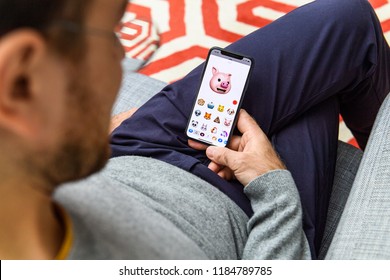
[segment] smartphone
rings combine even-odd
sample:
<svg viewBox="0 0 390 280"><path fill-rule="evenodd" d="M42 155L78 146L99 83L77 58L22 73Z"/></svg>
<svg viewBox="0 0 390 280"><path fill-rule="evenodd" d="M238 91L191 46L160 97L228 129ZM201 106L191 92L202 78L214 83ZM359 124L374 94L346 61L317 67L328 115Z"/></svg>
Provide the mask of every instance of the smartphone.
<svg viewBox="0 0 390 280"><path fill-rule="evenodd" d="M253 59L245 55L229 52L218 47L214 47L210 49L204 68L196 99L190 116L186 130L186 134L189 138L211 145L219 146L223 147L227 145L235 127L239 110L242 103L252 69L253 65Z"/></svg>

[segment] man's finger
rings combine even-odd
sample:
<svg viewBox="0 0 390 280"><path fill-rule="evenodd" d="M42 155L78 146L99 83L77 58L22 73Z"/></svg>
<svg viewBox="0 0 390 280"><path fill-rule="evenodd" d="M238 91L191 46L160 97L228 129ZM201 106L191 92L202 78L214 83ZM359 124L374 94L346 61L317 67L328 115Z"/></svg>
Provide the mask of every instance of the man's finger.
<svg viewBox="0 0 390 280"><path fill-rule="evenodd" d="M234 174L228 167L224 167L221 171L218 172L218 175L226 180L228 180L229 181L235 179Z"/></svg>
<svg viewBox="0 0 390 280"><path fill-rule="evenodd" d="M237 123L237 127L240 132L244 134L245 133L251 131L255 131L260 130L260 127L259 126L253 118L243 109L241 109L239 115Z"/></svg>
<svg viewBox="0 0 390 280"><path fill-rule="evenodd" d="M211 146L207 148L206 153L209 159L216 163L221 165L230 167L231 162L234 158L235 151L230 150L227 148Z"/></svg>
<svg viewBox="0 0 390 280"><path fill-rule="evenodd" d="M129 110L118 114L112 117L109 130L109 133L111 133L125 120L129 118L136 112L138 108L133 108Z"/></svg>
<svg viewBox="0 0 390 280"><path fill-rule="evenodd" d="M223 166L212 161L211 161L209 165L208 166L209 169L216 173L220 172L221 169L223 169Z"/></svg>
<svg viewBox="0 0 390 280"><path fill-rule="evenodd" d="M228 148L235 151L238 151L240 144L241 140L241 136L235 135L234 135L230 138Z"/></svg>
<svg viewBox="0 0 390 280"><path fill-rule="evenodd" d="M189 139L188 141L188 145L194 149L199 150L206 150L208 147L208 145L200 143L200 142Z"/></svg>

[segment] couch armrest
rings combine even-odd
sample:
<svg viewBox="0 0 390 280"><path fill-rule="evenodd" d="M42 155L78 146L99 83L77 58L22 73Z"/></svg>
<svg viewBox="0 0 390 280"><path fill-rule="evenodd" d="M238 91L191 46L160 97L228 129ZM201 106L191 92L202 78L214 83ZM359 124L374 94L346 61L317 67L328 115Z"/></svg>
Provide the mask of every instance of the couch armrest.
<svg viewBox="0 0 390 280"><path fill-rule="evenodd" d="M326 255L333 238L338 225L353 184L362 158L363 151L349 144L339 141L338 145L336 166L331 197L330 199L325 230L319 254L318 259L324 259Z"/></svg>
<svg viewBox="0 0 390 280"><path fill-rule="evenodd" d="M390 97L388 96L382 105L373 128L353 185L338 227L325 259L390 259L390 117Z"/></svg>

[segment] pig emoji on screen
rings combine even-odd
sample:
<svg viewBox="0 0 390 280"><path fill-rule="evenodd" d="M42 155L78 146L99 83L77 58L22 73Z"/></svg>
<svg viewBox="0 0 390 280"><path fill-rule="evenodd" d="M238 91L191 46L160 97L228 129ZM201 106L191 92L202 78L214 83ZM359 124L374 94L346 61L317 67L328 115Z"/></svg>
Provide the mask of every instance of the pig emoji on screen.
<svg viewBox="0 0 390 280"><path fill-rule="evenodd" d="M230 91L231 87L231 77L232 75L230 74L219 72L217 68L213 67L212 70L213 75L210 81L210 88L215 92L219 94L226 94Z"/></svg>

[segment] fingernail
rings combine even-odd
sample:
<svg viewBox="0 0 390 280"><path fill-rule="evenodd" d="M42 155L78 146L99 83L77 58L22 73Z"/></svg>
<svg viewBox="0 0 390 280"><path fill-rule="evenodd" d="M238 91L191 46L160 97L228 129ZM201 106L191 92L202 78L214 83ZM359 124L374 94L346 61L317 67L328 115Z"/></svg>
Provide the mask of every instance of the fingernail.
<svg viewBox="0 0 390 280"><path fill-rule="evenodd" d="M215 151L215 147L211 146L207 148L206 153L208 157L213 157Z"/></svg>

